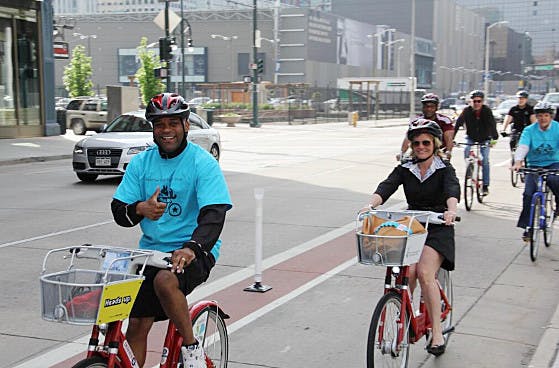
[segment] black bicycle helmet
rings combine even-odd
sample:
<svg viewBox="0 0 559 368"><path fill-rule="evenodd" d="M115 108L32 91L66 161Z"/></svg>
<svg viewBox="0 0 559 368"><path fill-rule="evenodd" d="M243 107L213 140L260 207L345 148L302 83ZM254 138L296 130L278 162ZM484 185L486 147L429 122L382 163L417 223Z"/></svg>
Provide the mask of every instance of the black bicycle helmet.
<svg viewBox="0 0 559 368"><path fill-rule="evenodd" d="M472 99L476 97L484 98L484 92L480 90L472 90L469 95L470 99Z"/></svg>
<svg viewBox="0 0 559 368"><path fill-rule="evenodd" d="M190 111L189 106L181 96L175 93L163 93L152 97L146 109L145 117L149 121L154 121L160 118L168 116L181 116L181 118L188 118Z"/></svg>
<svg viewBox="0 0 559 368"><path fill-rule="evenodd" d="M529 96L528 92L524 91L525 90L521 90L517 92L516 95L517 98L528 98Z"/></svg>
<svg viewBox="0 0 559 368"><path fill-rule="evenodd" d="M548 113L552 115L553 115L555 111L554 107L550 104L546 102L540 101L542 102L538 102L534 107L534 112L535 114L542 113Z"/></svg>
<svg viewBox="0 0 559 368"><path fill-rule="evenodd" d="M436 94L432 93L428 93L424 95L423 95L421 99L421 103L425 104L426 103L433 103L437 105L439 104L439 98Z"/></svg>
<svg viewBox="0 0 559 368"><path fill-rule="evenodd" d="M439 125L435 122L431 120L422 118L418 118L410 123L410 126L407 132L407 137L410 141L416 136L423 133L428 133L442 141L442 134L443 136L442 130Z"/></svg>

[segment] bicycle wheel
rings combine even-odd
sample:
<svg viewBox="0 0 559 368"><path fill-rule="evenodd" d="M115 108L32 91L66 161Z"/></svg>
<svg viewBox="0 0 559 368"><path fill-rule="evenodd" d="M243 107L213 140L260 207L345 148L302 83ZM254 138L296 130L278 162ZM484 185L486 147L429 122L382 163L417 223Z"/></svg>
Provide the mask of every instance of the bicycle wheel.
<svg viewBox="0 0 559 368"><path fill-rule="evenodd" d="M481 165L477 165L476 170L476 179L477 177L476 184L476 191L477 201L482 204L484 198L483 191L483 178L482 169Z"/></svg>
<svg viewBox="0 0 559 368"><path fill-rule="evenodd" d="M410 316L406 314L404 318L405 320L403 324L405 329L401 343L397 346L398 326L400 319L402 300L400 295L395 292L390 292L382 297L379 301L376 307L371 320L368 336L367 347L367 368L392 367L406 368L408 364ZM379 341L381 335L383 340Z"/></svg>
<svg viewBox="0 0 559 368"><path fill-rule="evenodd" d="M108 367L106 358L105 358L98 356L93 356L93 357L82 360L75 364L72 368L104 368ZM121 366L117 363L116 367L120 367Z"/></svg>
<svg viewBox="0 0 559 368"><path fill-rule="evenodd" d="M517 186L519 178L520 175L518 171L512 170L510 170L511 182L512 186L515 187ZM514 165L514 159L512 159L511 166Z"/></svg>
<svg viewBox="0 0 559 368"><path fill-rule="evenodd" d="M540 222L539 218L541 213L541 198L537 196L534 208L534 212L532 218L532 224L530 242L530 257L533 262L535 262L538 255L539 245L541 241L542 233L543 232L540 226Z"/></svg>
<svg viewBox="0 0 559 368"><path fill-rule="evenodd" d="M442 290L446 296L449 304L450 304L450 310L445 319L441 319L442 330L448 332L443 334L446 346L452 331L448 331L452 327L453 311L452 307L453 303L453 288L451 271L448 271L440 267L437 278ZM441 297L441 312L443 312L447 307L443 299Z"/></svg>
<svg viewBox="0 0 559 368"><path fill-rule="evenodd" d="M206 307L197 315L193 317L192 322L194 334L196 338L203 346L206 357L207 368L226 368L228 360L228 336L226 326L224 320L214 307ZM182 362L182 354L181 359Z"/></svg>
<svg viewBox="0 0 559 368"><path fill-rule="evenodd" d="M473 201L473 185L472 178L473 168L473 164L469 163L466 169L466 170L464 182L464 196L465 206L468 212L469 211L470 211L472 207Z"/></svg>
<svg viewBox="0 0 559 368"><path fill-rule="evenodd" d="M553 194L549 188L546 189L545 220L544 243L547 248L551 245L553 234L555 219L555 215L556 206L555 199Z"/></svg>

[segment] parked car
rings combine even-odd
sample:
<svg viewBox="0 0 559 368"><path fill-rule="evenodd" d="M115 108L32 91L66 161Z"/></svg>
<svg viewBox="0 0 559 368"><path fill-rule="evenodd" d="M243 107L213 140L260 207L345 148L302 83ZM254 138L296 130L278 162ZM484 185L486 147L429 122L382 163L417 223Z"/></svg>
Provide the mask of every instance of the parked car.
<svg viewBox="0 0 559 368"><path fill-rule="evenodd" d="M209 97L195 97L187 102L190 107L194 107L210 102L212 99Z"/></svg>
<svg viewBox="0 0 559 368"><path fill-rule="evenodd" d="M459 99L454 97L447 97L449 98L444 98L444 99L440 101L439 109L450 109L451 107L451 105L455 105Z"/></svg>
<svg viewBox="0 0 559 368"><path fill-rule="evenodd" d="M154 145L152 124L145 119L145 109L119 115L98 134L87 137L76 143L73 153L73 169L79 179L85 182L94 182L99 175L123 175L129 162L134 155L145 150L149 146ZM211 127L197 114L191 113L189 117L190 127L188 135L188 140L198 144L210 153L215 159L219 161L221 150L220 136L217 130Z"/></svg>
<svg viewBox="0 0 559 368"><path fill-rule="evenodd" d="M518 100L519 99L516 98L512 99L507 99L501 102L496 108L492 109L495 120L498 124L504 122L504 119L512 107L518 104Z"/></svg>
<svg viewBox="0 0 559 368"><path fill-rule="evenodd" d="M66 107L66 128L73 130L74 134L79 135L85 135L87 130L101 131L107 122L107 100L103 98L84 98L80 97L71 100Z"/></svg>
<svg viewBox="0 0 559 368"><path fill-rule="evenodd" d="M559 92L551 92L553 93L548 93L543 97L542 101L545 102L549 103L555 107L556 109L559 108Z"/></svg>

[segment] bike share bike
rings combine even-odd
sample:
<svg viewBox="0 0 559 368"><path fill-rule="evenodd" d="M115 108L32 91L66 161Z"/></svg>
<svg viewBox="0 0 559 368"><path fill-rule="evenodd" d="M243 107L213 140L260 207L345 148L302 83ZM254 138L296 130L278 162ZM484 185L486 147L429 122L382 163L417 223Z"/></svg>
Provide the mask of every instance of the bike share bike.
<svg viewBox="0 0 559 368"><path fill-rule="evenodd" d="M367 368L382 367L407 367L409 356L409 346L426 336L428 346L430 341L431 318L421 297L419 304L419 308L415 310L408 284L410 272L409 267L419 261L426 240L429 223L443 224L442 214L425 211L396 211L368 210L358 213L356 233L357 237L358 259L361 264L386 267L384 294L376 305L370 324L367 345ZM452 277L450 271L440 268L437 277L441 300L441 319L445 346L454 328L452 324L453 311L452 307L453 297ZM400 229L404 235L381 235L380 229L391 227ZM414 231L416 221L425 225ZM383 222L377 226L370 225L379 219ZM460 220L457 216L456 221Z"/></svg>
<svg viewBox="0 0 559 368"><path fill-rule="evenodd" d="M514 165L514 157L518 143L521 133L513 129L510 134L504 131L500 132L502 137L509 137L511 142L511 166ZM523 172L519 171L511 170L510 173L510 177L512 186L515 187L517 186L519 180L524 184L525 177Z"/></svg>
<svg viewBox="0 0 559 368"><path fill-rule="evenodd" d="M138 364L122 330L124 320L128 318L141 284L144 279L143 272L147 265L166 269L171 267L171 253L105 246L96 246L84 245L50 250L44 258L40 279L42 300L42 318L49 321L78 325L93 325L86 358L75 364L72 368L139 368ZM203 347L206 354L206 365L210 368L226 368L228 359L228 336L225 321L229 317L215 301L200 301L189 308L195 337ZM160 368L182 367L182 357L181 352L182 338L173 323L169 321L161 355Z"/></svg>
<svg viewBox="0 0 559 368"><path fill-rule="evenodd" d="M546 247L550 247L552 239L554 224L556 220L555 212L556 210L555 196L551 190L547 185L547 178L551 175L559 175L559 169L531 168L521 168L518 170L526 174L530 174L537 175L537 189L532 196L530 209L529 224L527 228L530 235L530 257L533 262L536 261L542 236Z"/></svg>
<svg viewBox="0 0 559 368"><path fill-rule="evenodd" d="M465 143L457 143L457 146L471 146L469 154L466 160L466 166L464 182L464 201L466 210L470 211L472 207L473 203L474 189L476 194L477 200L481 204L484 198L483 189L483 169L482 171L483 164L480 152L481 147L487 146L487 144L479 143Z"/></svg>

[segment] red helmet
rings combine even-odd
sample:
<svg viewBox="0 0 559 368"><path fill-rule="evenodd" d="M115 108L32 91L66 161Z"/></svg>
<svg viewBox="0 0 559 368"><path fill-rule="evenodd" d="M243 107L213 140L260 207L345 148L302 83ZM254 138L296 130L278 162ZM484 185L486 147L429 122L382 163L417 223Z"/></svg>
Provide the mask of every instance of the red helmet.
<svg viewBox="0 0 559 368"><path fill-rule="evenodd" d="M424 95L423 95L421 99L421 103L433 103L437 105L439 104L439 96L433 93L429 93Z"/></svg>
<svg viewBox="0 0 559 368"><path fill-rule="evenodd" d="M181 96L175 93L163 93L152 97L146 109L145 117L149 121L154 121L160 118L168 116L179 116L182 118L188 118L190 111L189 106Z"/></svg>
<svg viewBox="0 0 559 368"><path fill-rule="evenodd" d="M427 133L437 138L442 141L442 134L443 136L442 130L439 125L435 122L428 119L418 118L410 123L410 126L407 132L407 137L410 141L416 136L423 133Z"/></svg>

